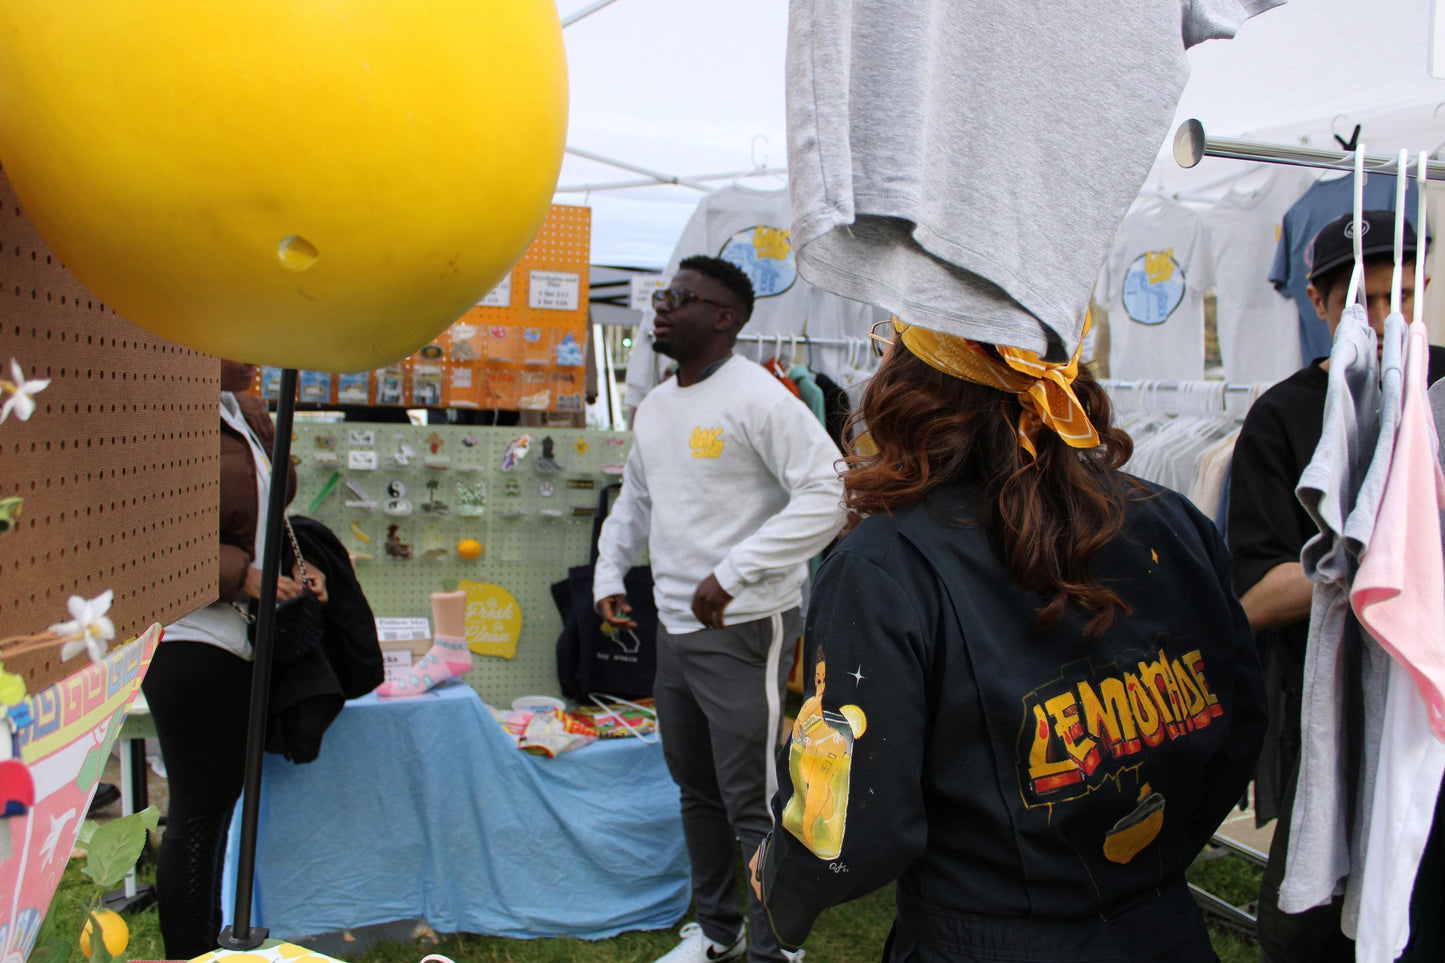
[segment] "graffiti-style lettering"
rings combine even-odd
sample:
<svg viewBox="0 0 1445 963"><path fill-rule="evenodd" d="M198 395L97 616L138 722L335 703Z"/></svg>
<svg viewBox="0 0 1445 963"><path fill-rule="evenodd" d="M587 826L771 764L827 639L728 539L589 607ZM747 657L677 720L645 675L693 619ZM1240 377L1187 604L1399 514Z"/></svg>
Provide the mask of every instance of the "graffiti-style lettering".
<svg viewBox="0 0 1445 963"><path fill-rule="evenodd" d="M1198 649L1172 659L1162 647L1152 657L1124 659L1098 670L1083 662L1066 668L1059 679L1024 696L1025 722L1020 735L1019 762L1021 785L1028 805L1048 804L1084 796L1125 767L1138 766L1138 759L1167 740L1179 739L1205 727L1223 714L1223 708L1205 680L1203 658Z"/></svg>

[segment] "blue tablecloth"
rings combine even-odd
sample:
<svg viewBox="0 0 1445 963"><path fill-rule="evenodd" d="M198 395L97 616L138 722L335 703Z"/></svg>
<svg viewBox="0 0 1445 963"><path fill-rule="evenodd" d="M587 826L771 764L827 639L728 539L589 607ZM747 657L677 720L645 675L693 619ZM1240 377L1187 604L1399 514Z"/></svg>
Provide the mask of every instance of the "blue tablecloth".
<svg viewBox="0 0 1445 963"><path fill-rule="evenodd" d="M470 687L452 682L421 698L389 701L368 696L348 704L326 733L319 759L300 767L270 754L265 759L252 921L285 939L398 920L425 919L439 932L473 932L523 938L564 935L598 940L631 930L673 926L690 905L688 861L681 828L677 789L666 772L660 746L632 738L594 743L550 760L519 751ZM238 807L227 858L223 906L230 923L240 819Z"/></svg>

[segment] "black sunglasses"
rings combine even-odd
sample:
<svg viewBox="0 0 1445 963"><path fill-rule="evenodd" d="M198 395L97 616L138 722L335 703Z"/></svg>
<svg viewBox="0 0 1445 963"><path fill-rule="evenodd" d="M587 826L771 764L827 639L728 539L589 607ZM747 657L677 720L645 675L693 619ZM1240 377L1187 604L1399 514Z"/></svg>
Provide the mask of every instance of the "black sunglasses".
<svg viewBox="0 0 1445 963"><path fill-rule="evenodd" d="M668 288L655 291L651 297L651 303L654 310L670 312L677 310L689 303L695 301L725 308L729 307L721 302L705 298L689 290Z"/></svg>

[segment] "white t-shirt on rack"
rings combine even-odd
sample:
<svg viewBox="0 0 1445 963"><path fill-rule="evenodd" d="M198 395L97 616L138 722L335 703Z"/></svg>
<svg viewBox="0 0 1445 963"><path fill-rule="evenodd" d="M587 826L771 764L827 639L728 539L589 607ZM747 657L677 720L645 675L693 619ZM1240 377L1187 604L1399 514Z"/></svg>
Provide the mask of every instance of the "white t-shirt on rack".
<svg viewBox="0 0 1445 963"><path fill-rule="evenodd" d="M1119 380L1153 379L1196 382L1204 376L1204 328L1203 291L1214 284L1212 260L1203 219L1198 213L1172 200L1153 200L1124 220L1107 267L1107 280L1110 345L1110 377Z"/></svg>
<svg viewBox="0 0 1445 963"><path fill-rule="evenodd" d="M791 213L787 189L761 190L734 184L710 193L702 199L678 241L664 274L671 276L684 258L698 254L722 258L742 267L754 286L755 301L752 316L742 332L749 338L738 343L738 352L760 362L775 354L775 344L750 340L751 336L770 335L798 336L827 339L864 338L873 321L887 317L871 307L814 289L798 277L790 237ZM653 313L646 309L628 362L626 405L636 409L672 361L652 350ZM816 345L798 352L812 370L826 374L841 384L847 352L842 348Z"/></svg>
<svg viewBox="0 0 1445 963"><path fill-rule="evenodd" d="M1241 179L1242 188L1228 190L1205 217L1216 281L1217 324L1223 370L1227 381L1249 383L1278 381L1299 369L1301 354L1297 304L1275 288L1269 277L1285 214L1312 184L1316 173L1298 168L1271 166L1263 168L1263 180L1253 180L1254 174Z"/></svg>

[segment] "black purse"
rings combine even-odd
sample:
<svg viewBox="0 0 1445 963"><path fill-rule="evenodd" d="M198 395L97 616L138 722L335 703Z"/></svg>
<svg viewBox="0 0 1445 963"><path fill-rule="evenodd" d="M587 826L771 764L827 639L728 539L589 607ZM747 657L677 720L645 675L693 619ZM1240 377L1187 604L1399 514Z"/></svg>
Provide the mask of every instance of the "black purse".
<svg viewBox="0 0 1445 963"><path fill-rule="evenodd" d="M323 614L320 600L305 582L307 575L305 562L289 520L283 516L283 521L297 564L300 568L303 581L302 591L298 596L277 601L273 637L273 661L278 664L289 663L321 648L323 633ZM242 612L248 624L247 638L254 644L255 638L257 600L251 599L245 609L233 601L232 605Z"/></svg>

